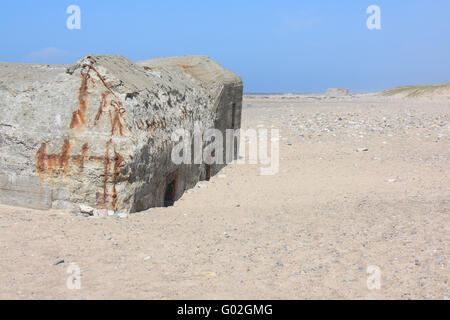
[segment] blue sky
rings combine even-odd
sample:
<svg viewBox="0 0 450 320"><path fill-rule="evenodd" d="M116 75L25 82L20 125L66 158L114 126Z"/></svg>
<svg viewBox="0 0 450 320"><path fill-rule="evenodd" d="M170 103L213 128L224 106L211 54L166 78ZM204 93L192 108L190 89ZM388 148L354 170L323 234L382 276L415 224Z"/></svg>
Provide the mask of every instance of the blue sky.
<svg viewBox="0 0 450 320"><path fill-rule="evenodd" d="M88 53L107 54L121 54L133 60L188 54L206 54L243 77L246 92L323 92L329 87L348 87L353 92L370 92L401 85L450 82L450 0L366 0L250 1L237 1L185 0L181 1L121 0L17 0L2 1L0 13L0 61L47 63L71 63ZM377 4L381 9L382 30L367 30L367 6ZM81 30L66 29L67 7L74 4L81 8Z"/></svg>

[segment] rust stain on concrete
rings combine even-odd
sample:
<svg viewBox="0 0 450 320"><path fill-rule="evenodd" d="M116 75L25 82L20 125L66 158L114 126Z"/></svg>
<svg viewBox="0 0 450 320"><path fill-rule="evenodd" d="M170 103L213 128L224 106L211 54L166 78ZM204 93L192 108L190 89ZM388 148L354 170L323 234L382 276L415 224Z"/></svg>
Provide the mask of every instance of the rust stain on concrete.
<svg viewBox="0 0 450 320"><path fill-rule="evenodd" d="M69 138L65 138L60 154L47 154L47 143L42 143L35 156L36 162L36 171L41 181L45 178L45 175L56 172L57 173L61 172L66 176L69 172L69 154L71 145L70 144Z"/></svg>

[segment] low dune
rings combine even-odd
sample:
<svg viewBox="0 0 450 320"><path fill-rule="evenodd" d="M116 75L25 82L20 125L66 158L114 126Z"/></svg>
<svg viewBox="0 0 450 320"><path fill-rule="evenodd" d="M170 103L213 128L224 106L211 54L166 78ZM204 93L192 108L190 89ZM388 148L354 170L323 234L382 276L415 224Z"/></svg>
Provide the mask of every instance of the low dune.
<svg viewBox="0 0 450 320"><path fill-rule="evenodd" d="M450 97L450 81L449 83L429 85L409 86L404 86L398 87L388 90L381 92L382 96L392 97L392 96L396 97L417 98L426 97L424 98L435 97Z"/></svg>

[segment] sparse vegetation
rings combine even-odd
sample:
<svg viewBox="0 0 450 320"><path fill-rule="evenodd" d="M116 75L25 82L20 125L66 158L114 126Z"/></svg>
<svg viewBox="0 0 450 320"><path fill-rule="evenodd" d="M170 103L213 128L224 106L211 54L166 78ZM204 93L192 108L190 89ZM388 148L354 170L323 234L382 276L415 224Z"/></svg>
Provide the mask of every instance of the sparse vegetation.
<svg viewBox="0 0 450 320"><path fill-rule="evenodd" d="M418 97L426 95L441 94L450 93L450 81L449 83L430 85L408 86L404 86L398 87L388 90L382 91L380 95L386 96L390 96L403 95L406 97Z"/></svg>

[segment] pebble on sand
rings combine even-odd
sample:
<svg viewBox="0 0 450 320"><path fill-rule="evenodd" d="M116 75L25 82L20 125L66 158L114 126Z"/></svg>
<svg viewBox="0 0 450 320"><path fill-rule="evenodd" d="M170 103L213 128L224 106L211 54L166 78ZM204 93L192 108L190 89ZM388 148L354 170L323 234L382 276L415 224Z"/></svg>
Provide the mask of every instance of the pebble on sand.
<svg viewBox="0 0 450 320"><path fill-rule="evenodd" d="M79 209L81 213L86 214L93 215L94 213L94 208L91 207L86 205L81 204L80 206L79 204Z"/></svg>

